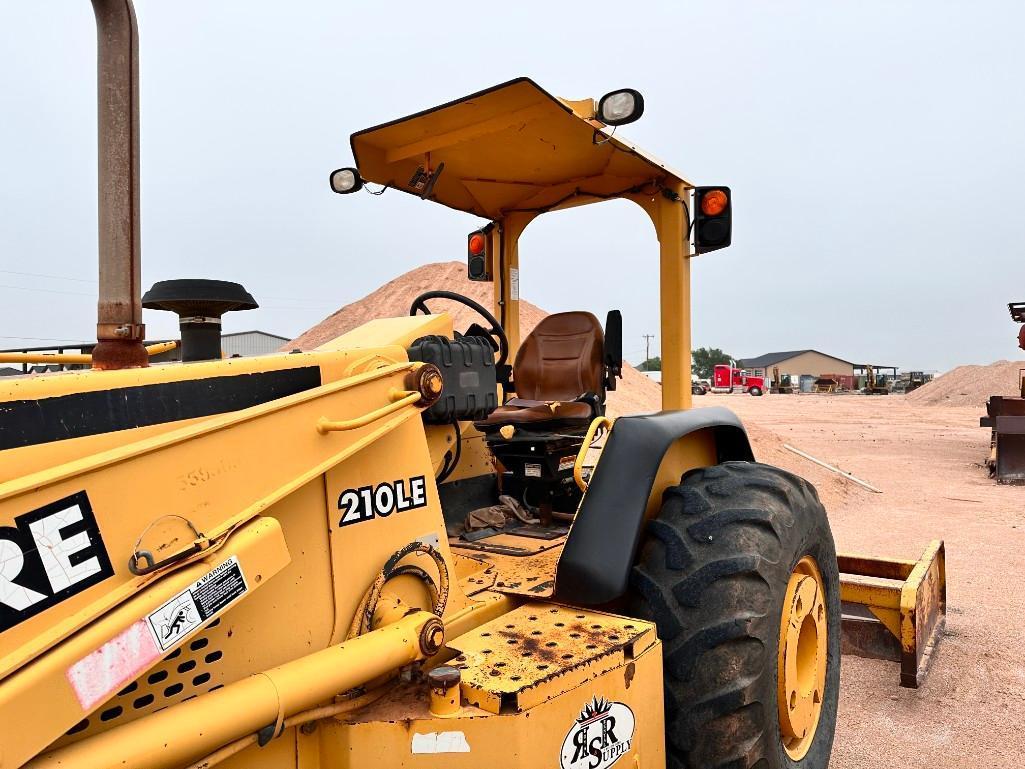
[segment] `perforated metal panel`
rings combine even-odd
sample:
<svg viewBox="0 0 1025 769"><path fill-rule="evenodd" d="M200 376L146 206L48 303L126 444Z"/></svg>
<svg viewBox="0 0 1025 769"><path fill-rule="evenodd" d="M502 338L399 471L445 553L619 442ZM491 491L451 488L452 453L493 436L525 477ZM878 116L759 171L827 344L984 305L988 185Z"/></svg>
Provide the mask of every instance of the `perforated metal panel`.
<svg viewBox="0 0 1025 769"><path fill-rule="evenodd" d="M549 604L532 603L523 606L451 641L448 645L461 653L449 663L462 671L462 692L467 702L492 713L517 712L571 689L588 679L629 662L656 642L655 626L644 621Z"/></svg>
<svg viewBox="0 0 1025 769"><path fill-rule="evenodd" d="M103 731L114 726L221 687L219 669L223 663L223 634L218 630L222 619L215 619L201 632L166 656L159 664L121 690L92 714L75 725L57 745L65 744Z"/></svg>

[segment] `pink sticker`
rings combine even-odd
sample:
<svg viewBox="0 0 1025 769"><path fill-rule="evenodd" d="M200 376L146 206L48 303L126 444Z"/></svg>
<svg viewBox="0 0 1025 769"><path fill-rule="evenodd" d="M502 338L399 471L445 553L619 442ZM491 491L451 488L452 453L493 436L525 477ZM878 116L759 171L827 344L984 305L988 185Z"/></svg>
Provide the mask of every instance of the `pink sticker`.
<svg viewBox="0 0 1025 769"><path fill-rule="evenodd" d="M88 711L133 680L150 667L161 655L144 620L139 620L112 639L70 667L67 672L67 677L83 709Z"/></svg>

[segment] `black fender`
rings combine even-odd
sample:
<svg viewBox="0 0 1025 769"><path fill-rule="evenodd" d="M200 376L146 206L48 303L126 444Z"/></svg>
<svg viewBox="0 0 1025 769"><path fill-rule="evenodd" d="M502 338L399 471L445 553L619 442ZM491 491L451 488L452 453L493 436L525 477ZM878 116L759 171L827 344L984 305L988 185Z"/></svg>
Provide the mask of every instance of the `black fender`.
<svg viewBox="0 0 1025 769"><path fill-rule="evenodd" d="M713 428L718 463L729 461L754 461L751 445L740 419L725 407L710 407L621 417L615 421L576 516L557 566L554 593L555 599L572 604L590 606L606 604L624 595L642 536L647 505L658 470L667 451L677 440L697 431Z"/></svg>

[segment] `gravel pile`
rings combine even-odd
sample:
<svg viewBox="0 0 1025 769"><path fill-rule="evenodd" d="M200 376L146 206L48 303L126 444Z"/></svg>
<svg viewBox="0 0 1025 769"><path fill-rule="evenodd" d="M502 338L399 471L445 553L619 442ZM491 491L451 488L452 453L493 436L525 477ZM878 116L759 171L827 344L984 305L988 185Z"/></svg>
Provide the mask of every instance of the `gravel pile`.
<svg viewBox="0 0 1025 769"><path fill-rule="evenodd" d="M465 295L490 308L493 301L493 283L469 281L466 276L466 265L460 262L446 262L425 265L395 278L360 300L344 306L298 337L283 346L281 350L312 349L376 318L399 317L408 314L410 304L416 296L429 290L444 289ZM608 411L611 416L660 410L661 386L626 364L618 389L608 394ZM465 329L473 321L484 323L471 309L442 300L435 300L428 303L432 310L451 312L456 329ZM525 337L548 313L529 302L520 300L521 335Z"/></svg>
<svg viewBox="0 0 1025 769"><path fill-rule="evenodd" d="M1025 369L1025 362L1001 360L986 366L976 365L959 366L908 394L906 398L909 403L931 406L971 406L984 407L989 396L994 395L1015 396L1020 394L1019 369Z"/></svg>

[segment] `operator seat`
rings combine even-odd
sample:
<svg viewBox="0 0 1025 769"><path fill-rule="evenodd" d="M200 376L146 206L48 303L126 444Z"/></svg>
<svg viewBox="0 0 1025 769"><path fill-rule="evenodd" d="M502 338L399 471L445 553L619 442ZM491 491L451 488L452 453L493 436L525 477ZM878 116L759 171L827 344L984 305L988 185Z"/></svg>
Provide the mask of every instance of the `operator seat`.
<svg viewBox="0 0 1025 769"><path fill-rule="evenodd" d="M597 318L589 312L577 311L552 314L541 321L521 345L513 365L513 381L517 396L495 410L484 420L474 423L484 433L494 433L507 424L525 430L585 429L593 418L604 413L606 382L605 339L602 327Z"/></svg>

